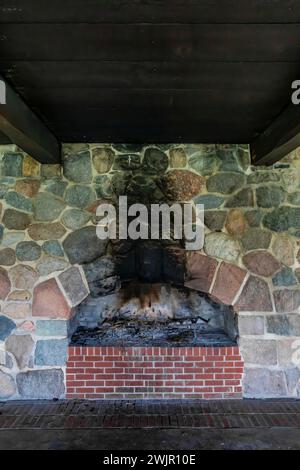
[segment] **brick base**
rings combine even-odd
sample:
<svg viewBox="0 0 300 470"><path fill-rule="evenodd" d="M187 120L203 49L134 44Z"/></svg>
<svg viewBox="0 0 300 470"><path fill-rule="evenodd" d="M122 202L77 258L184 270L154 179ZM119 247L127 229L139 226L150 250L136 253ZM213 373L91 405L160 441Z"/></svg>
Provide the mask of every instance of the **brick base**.
<svg viewBox="0 0 300 470"><path fill-rule="evenodd" d="M67 377L66 398L88 398L92 399L103 398L199 398L203 399L240 398L242 394L241 382L243 371L243 364L238 347L179 347L175 348L147 347L124 348L116 347L75 347L69 347L69 354L66 371Z"/></svg>

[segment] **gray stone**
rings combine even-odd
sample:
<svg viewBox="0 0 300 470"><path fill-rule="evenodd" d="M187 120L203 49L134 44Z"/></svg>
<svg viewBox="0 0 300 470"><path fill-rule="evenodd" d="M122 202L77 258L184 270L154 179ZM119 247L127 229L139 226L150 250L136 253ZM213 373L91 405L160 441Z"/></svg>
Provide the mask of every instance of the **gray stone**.
<svg viewBox="0 0 300 470"><path fill-rule="evenodd" d="M60 177L61 175L61 165L59 164L42 164L41 167L42 176L46 178L53 178Z"/></svg>
<svg viewBox="0 0 300 470"><path fill-rule="evenodd" d="M63 214L62 219L62 223L68 228L72 230L76 230L86 225L90 219L91 218L91 214L80 209L67 209Z"/></svg>
<svg viewBox="0 0 300 470"><path fill-rule="evenodd" d="M67 321L61 320L38 320L36 323L36 329L35 334L38 336L58 336L67 337L68 331L67 325Z"/></svg>
<svg viewBox="0 0 300 470"><path fill-rule="evenodd" d="M204 154L201 152L195 152L189 159L189 166L203 176L209 176L216 172L219 168L220 162L216 155L214 154Z"/></svg>
<svg viewBox="0 0 300 470"><path fill-rule="evenodd" d="M292 269L288 267L284 267L281 271L276 274L272 279L273 284L276 286L289 286L294 285L298 283L297 279Z"/></svg>
<svg viewBox="0 0 300 470"><path fill-rule="evenodd" d="M15 394L16 390L15 384L13 378L8 374L0 370L0 399L5 399L9 398Z"/></svg>
<svg viewBox="0 0 300 470"><path fill-rule="evenodd" d="M250 228L245 232L241 238L241 242L243 247L245 250L266 249L269 247L271 241L272 235L269 231L264 230L257 228Z"/></svg>
<svg viewBox="0 0 300 470"><path fill-rule="evenodd" d="M47 366L52 366L59 365L64 366L67 360L67 355L68 339L50 339L48 340L38 340L36 344L35 357L35 365Z"/></svg>
<svg viewBox="0 0 300 470"><path fill-rule="evenodd" d="M63 257L64 255L64 253L60 244L57 240L48 240L43 243L42 248L45 253L51 256Z"/></svg>
<svg viewBox="0 0 300 470"><path fill-rule="evenodd" d="M267 332L272 334L284 336L300 336L300 315L298 314L283 315L277 314L278 315L267 316L266 320L267 324Z"/></svg>
<svg viewBox="0 0 300 470"><path fill-rule="evenodd" d="M290 237L283 235L277 235L272 246L272 247L274 254L279 261L283 264L289 266L293 265L294 261L294 247Z"/></svg>
<svg viewBox="0 0 300 470"><path fill-rule="evenodd" d="M36 242L32 241L23 241L18 244L16 248L16 255L19 261L33 261L39 259L41 255L41 248Z"/></svg>
<svg viewBox="0 0 300 470"><path fill-rule="evenodd" d="M111 183L113 191L117 196L124 195L128 194L127 193L127 188L130 181L130 175L126 174L123 172L117 172L115 173L114 173L111 179Z"/></svg>
<svg viewBox="0 0 300 470"><path fill-rule="evenodd" d="M90 183L92 179L92 168L90 154L88 150L84 152L71 154L66 157L63 162L64 170L64 176L68 179L74 182L79 183Z"/></svg>
<svg viewBox="0 0 300 470"><path fill-rule="evenodd" d="M21 264L20 264L10 269L9 274L12 283L15 288L24 290L31 289L34 285L38 277L37 273L34 270L34 269L29 266Z"/></svg>
<svg viewBox="0 0 300 470"><path fill-rule="evenodd" d="M215 192L225 194L229 194L234 192L242 187L245 182L245 176L237 173L223 172L212 176L208 179L206 184L208 192Z"/></svg>
<svg viewBox="0 0 300 470"><path fill-rule="evenodd" d="M0 184L0 199L3 199L5 196L9 188L4 184Z"/></svg>
<svg viewBox="0 0 300 470"><path fill-rule="evenodd" d="M12 335L6 340L5 344L6 350L12 354L15 358L18 366L20 369L24 369L25 367L29 366L30 360L33 350L35 344L31 336L32 335Z"/></svg>
<svg viewBox="0 0 300 470"><path fill-rule="evenodd" d="M236 150L236 157L240 167L245 171L247 170L251 163L251 161L250 152L248 148L245 149L240 147Z"/></svg>
<svg viewBox="0 0 300 470"><path fill-rule="evenodd" d="M256 194L257 204L259 207L268 208L276 207L283 203L283 202L285 198L285 193L281 187L270 185L271 186L266 186L257 188L256 190Z"/></svg>
<svg viewBox="0 0 300 470"><path fill-rule="evenodd" d="M300 192L296 192L289 194L287 199L288 203L289 203L296 206L300 206Z"/></svg>
<svg viewBox="0 0 300 470"><path fill-rule="evenodd" d="M106 240L101 240L96 236L96 227L89 226L75 231L67 236L63 243L63 247L69 259L72 264L79 263L77 264L88 263L93 261L101 256L105 253L107 242Z"/></svg>
<svg viewBox="0 0 300 470"><path fill-rule="evenodd" d="M222 230L222 229L224 225L227 213L226 211L206 211L204 215L204 222L207 227L212 231L216 230L217 231Z"/></svg>
<svg viewBox="0 0 300 470"><path fill-rule="evenodd" d="M225 204L225 207L250 207L254 206L254 197L252 189L248 188L244 188L236 194L228 198Z"/></svg>
<svg viewBox="0 0 300 470"><path fill-rule="evenodd" d="M282 289L280 290L274 291L273 293L275 304L276 311L280 313L289 312L296 312L300 305L300 291L298 290Z"/></svg>
<svg viewBox="0 0 300 470"><path fill-rule="evenodd" d="M40 193L35 197L34 204L34 210L35 220L40 221L52 221L58 218L61 213L65 207L65 203L57 197L51 194L45 193Z"/></svg>
<svg viewBox="0 0 300 470"><path fill-rule="evenodd" d="M263 216L263 212L259 210L250 210L245 213L245 217L250 227L257 227L259 226Z"/></svg>
<svg viewBox="0 0 300 470"><path fill-rule="evenodd" d="M114 160L114 152L109 148L104 147L100 147L98 148L94 148L92 151L92 155L93 163L94 167L98 173L103 174L109 172L113 164Z"/></svg>
<svg viewBox="0 0 300 470"><path fill-rule="evenodd" d="M62 398L65 390L64 385L64 375L62 369L49 369L47 370L35 370L19 373L16 378L18 390L21 398L38 399L45 399Z"/></svg>
<svg viewBox="0 0 300 470"><path fill-rule="evenodd" d="M143 144L121 144L117 143L119 144L112 144L115 150L119 151L120 152L141 152L143 149Z"/></svg>
<svg viewBox="0 0 300 470"><path fill-rule="evenodd" d="M288 206L282 206L275 209L271 212L266 214L263 219L263 224L271 230L279 232L286 231L291 228L295 228L300 229L300 208L296 208Z"/></svg>
<svg viewBox="0 0 300 470"><path fill-rule="evenodd" d="M57 271L61 271L67 268L70 265L63 259L62 259L46 255L39 261L36 267L37 271L38 272L40 276L45 276L49 274Z"/></svg>
<svg viewBox="0 0 300 470"><path fill-rule="evenodd" d="M116 170L126 170L124 171L130 170L134 170L140 167L141 163L141 160L140 155L134 154L122 154L116 156L114 162L114 167L112 167Z"/></svg>
<svg viewBox="0 0 300 470"><path fill-rule="evenodd" d="M25 213L18 211L14 209L6 209L4 213L3 219L3 223L5 227L11 230L24 230L27 228L31 221L31 219L29 215Z"/></svg>
<svg viewBox="0 0 300 470"><path fill-rule="evenodd" d="M58 179L53 179L47 180L46 184L45 185L45 191L49 192L57 196L62 197L63 197L67 186L68 186L68 183L57 178Z"/></svg>
<svg viewBox="0 0 300 470"><path fill-rule="evenodd" d="M218 156L220 160L220 164L219 171L239 172L242 170L241 169L236 158L236 154L235 150L225 149L217 149L217 156Z"/></svg>
<svg viewBox="0 0 300 470"><path fill-rule="evenodd" d="M257 398L269 398L282 397L286 396L287 392L286 388L284 375L283 371L279 370L272 370L265 368L245 368L244 379L243 378L244 394L246 397Z"/></svg>
<svg viewBox="0 0 300 470"><path fill-rule="evenodd" d="M60 282L71 305L74 306L78 305L80 303L88 296L89 292L83 279L80 270L76 267L71 267L58 276Z"/></svg>
<svg viewBox="0 0 300 470"><path fill-rule="evenodd" d="M0 251L0 265L5 266L10 266L14 265L16 260L15 251L11 248L5 248L1 250Z"/></svg>
<svg viewBox="0 0 300 470"><path fill-rule="evenodd" d="M10 191L6 194L5 199L6 203L11 206L21 210L25 212L31 213L33 209L32 205L32 201L24 196L14 191Z"/></svg>
<svg viewBox="0 0 300 470"><path fill-rule="evenodd" d="M280 175L278 172L274 172L270 170L266 170L268 171L256 171L248 176L247 179L247 184L255 184L273 182L279 182L280 180Z"/></svg>
<svg viewBox="0 0 300 470"><path fill-rule="evenodd" d="M119 285L118 280L118 276L111 276L103 279L89 282L89 287L91 296L97 298L102 296L106 296L118 289Z"/></svg>
<svg viewBox="0 0 300 470"><path fill-rule="evenodd" d="M263 335L264 333L264 318L263 316L253 315L246 316L242 315L239 315L238 319L239 327L239 333L241 336L246 335Z"/></svg>
<svg viewBox="0 0 300 470"><path fill-rule="evenodd" d="M28 229L28 233L31 238L35 240L43 240L58 239L63 237L66 231L66 230L60 222L55 222L53 223L39 223L30 225Z"/></svg>
<svg viewBox="0 0 300 470"><path fill-rule="evenodd" d="M67 189L65 199L68 205L80 208L85 208L91 204L96 200L96 195L92 188L88 186L77 185L73 185Z"/></svg>
<svg viewBox="0 0 300 470"><path fill-rule="evenodd" d="M277 344L275 340L256 339L244 338L242 337L240 340L240 346L241 354L246 364L261 365L277 365Z"/></svg>
<svg viewBox="0 0 300 470"><path fill-rule="evenodd" d="M108 256L104 256L90 263L84 264L83 267L88 284L96 281L98 281L111 276L115 274L115 265L112 257Z"/></svg>
<svg viewBox="0 0 300 470"><path fill-rule="evenodd" d="M2 315L0 315L0 341L4 341L11 333L16 327L16 324L10 319Z"/></svg>
<svg viewBox="0 0 300 470"><path fill-rule="evenodd" d="M113 190L110 178L106 175L100 175L95 178L95 190L98 198L104 198L109 197L113 194Z"/></svg>
<svg viewBox="0 0 300 470"><path fill-rule="evenodd" d="M18 243L24 240L25 236L25 233L23 232L8 232L3 235L2 244L4 246L8 247L13 246ZM0 233L1 231L1 226L0 228Z"/></svg>
<svg viewBox="0 0 300 470"><path fill-rule="evenodd" d="M18 177L22 176L23 162L23 155L20 153L8 152L4 154L2 162L2 175L5 176L9 176Z"/></svg>
<svg viewBox="0 0 300 470"><path fill-rule="evenodd" d="M297 390L300 378L300 369L297 367L292 367L294 368L289 368L284 371L285 373L286 381L289 394L293 395L298 392L298 397L299 395L299 389Z"/></svg>
<svg viewBox="0 0 300 470"><path fill-rule="evenodd" d="M143 171L147 174L160 175L166 171L169 163L168 158L166 154L160 150L156 148L147 148L144 155L143 162Z"/></svg>
<svg viewBox="0 0 300 470"><path fill-rule="evenodd" d="M238 242L226 234L222 233L211 233L205 236L204 250L207 255L218 258L230 261L236 261L239 256L240 252L240 246Z"/></svg>

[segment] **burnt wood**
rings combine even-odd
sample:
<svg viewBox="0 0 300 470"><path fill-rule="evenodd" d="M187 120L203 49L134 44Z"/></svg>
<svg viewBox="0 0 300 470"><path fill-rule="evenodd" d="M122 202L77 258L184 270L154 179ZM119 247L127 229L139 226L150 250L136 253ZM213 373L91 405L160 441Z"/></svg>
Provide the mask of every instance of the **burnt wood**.
<svg viewBox="0 0 300 470"><path fill-rule="evenodd" d="M33 112L29 108L6 82L6 104L0 104L0 132L7 136L8 140L16 144L30 155L42 163L58 163L60 160L60 146L57 140Z"/></svg>

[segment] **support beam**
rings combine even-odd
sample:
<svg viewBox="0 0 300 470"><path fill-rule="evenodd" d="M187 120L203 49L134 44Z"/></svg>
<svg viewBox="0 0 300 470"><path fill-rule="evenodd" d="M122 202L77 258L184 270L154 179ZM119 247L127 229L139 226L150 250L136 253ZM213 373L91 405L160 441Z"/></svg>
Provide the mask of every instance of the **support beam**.
<svg viewBox="0 0 300 470"><path fill-rule="evenodd" d="M300 146L300 105L296 105L290 104L265 130L265 131L254 140L250 146L252 158L252 163L255 165L270 165L279 160L299 146Z"/></svg>
<svg viewBox="0 0 300 470"><path fill-rule="evenodd" d="M17 145L31 156L40 162L49 164L60 163L60 144L56 138L35 114L29 108L14 90L6 83L6 104L0 104L0 134L7 136L8 140Z"/></svg>

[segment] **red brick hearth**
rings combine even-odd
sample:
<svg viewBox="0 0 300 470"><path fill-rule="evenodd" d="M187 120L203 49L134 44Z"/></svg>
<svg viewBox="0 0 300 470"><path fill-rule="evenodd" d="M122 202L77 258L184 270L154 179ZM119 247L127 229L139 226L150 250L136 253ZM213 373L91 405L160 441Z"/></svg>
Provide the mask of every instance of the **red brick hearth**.
<svg viewBox="0 0 300 470"><path fill-rule="evenodd" d="M127 398L200 398L204 399L239 398L243 395L241 384L243 372L243 364L238 347L123 347L90 347L72 346L68 350L69 354L66 371L67 377L67 385L66 394L67 398Z"/></svg>

